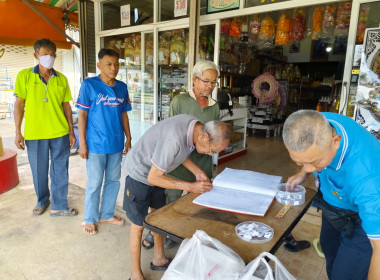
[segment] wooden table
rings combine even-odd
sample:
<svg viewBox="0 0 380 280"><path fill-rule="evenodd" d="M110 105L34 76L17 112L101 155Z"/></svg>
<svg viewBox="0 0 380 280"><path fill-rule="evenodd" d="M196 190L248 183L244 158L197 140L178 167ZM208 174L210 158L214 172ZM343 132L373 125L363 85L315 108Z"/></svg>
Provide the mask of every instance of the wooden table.
<svg viewBox="0 0 380 280"><path fill-rule="evenodd" d="M283 238L287 236L293 229L311 205L311 201L315 194L315 190L306 188L306 194L305 203L300 206L292 206L282 219L273 218L283 206L275 200L264 217L245 215L228 212L206 208L192 203L192 202L199 194L188 194L173 202L147 215L144 222L144 226L150 230L156 232L173 240L179 242L186 238L191 238L197 229L205 231L209 235L217 239L237 253L247 263L257 257L261 252L266 251L274 254L283 242ZM235 232L236 225L245 221L254 221L266 224L273 228L274 232L273 239L265 243L250 243L243 240L238 237Z"/></svg>

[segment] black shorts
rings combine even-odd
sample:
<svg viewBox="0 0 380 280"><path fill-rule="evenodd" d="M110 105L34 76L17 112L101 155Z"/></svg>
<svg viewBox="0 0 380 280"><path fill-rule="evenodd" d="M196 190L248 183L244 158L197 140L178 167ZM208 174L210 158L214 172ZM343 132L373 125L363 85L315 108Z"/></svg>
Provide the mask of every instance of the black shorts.
<svg viewBox="0 0 380 280"><path fill-rule="evenodd" d="M126 212L127 216L131 222L139 226L143 226L143 222L145 218L148 213L149 207L156 209L160 208L164 206L166 202L165 197L165 189L160 187L152 186L145 184L135 180L128 176L127 175L125 182L125 186L123 208Z"/></svg>

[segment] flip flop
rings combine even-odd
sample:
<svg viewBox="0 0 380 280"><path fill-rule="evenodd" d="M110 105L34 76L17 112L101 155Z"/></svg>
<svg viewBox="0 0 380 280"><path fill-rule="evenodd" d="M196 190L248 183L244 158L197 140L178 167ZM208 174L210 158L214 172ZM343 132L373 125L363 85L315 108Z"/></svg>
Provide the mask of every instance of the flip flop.
<svg viewBox="0 0 380 280"><path fill-rule="evenodd" d="M50 204L50 203L49 199L46 204L41 207L36 206L33 210L33 215L34 215L38 216L43 214L46 210Z"/></svg>
<svg viewBox="0 0 380 280"><path fill-rule="evenodd" d="M78 211L75 209L74 208L70 209L61 210L58 212L52 213L51 211L50 215L51 217L66 216L74 216L78 215Z"/></svg>
<svg viewBox="0 0 380 280"><path fill-rule="evenodd" d="M82 227L82 228L86 234L90 235L94 235L97 234L98 230L97 232L97 227L95 223L91 223L87 224L84 222L81 223ZM85 228L86 225L89 225L92 224L95 226L95 231L93 232L87 232Z"/></svg>
<svg viewBox="0 0 380 280"><path fill-rule="evenodd" d="M150 268L151 270L160 271L165 271L168 267L170 264L172 260L171 258L168 258L168 262L165 264L161 266L157 266L153 264L153 262L150 263Z"/></svg>
<svg viewBox="0 0 380 280"><path fill-rule="evenodd" d="M313 244L314 248L316 251L319 257L324 258L325 258L325 256L321 248L320 242L319 238L317 238L313 240Z"/></svg>
<svg viewBox="0 0 380 280"><path fill-rule="evenodd" d="M143 248L147 250L151 249L154 245L154 241L153 236L151 233L152 232L148 232L143 240L141 244L142 244ZM144 242L144 241L148 243L150 245L146 245Z"/></svg>

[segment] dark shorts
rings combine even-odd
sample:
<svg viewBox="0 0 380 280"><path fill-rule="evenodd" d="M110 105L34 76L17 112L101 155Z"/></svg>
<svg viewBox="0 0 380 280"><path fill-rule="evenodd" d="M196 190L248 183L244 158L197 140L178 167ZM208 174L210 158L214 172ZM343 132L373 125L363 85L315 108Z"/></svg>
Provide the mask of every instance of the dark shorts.
<svg viewBox="0 0 380 280"><path fill-rule="evenodd" d="M128 176L127 175L125 182L125 186L123 208L126 212L127 216L131 222L139 226L143 226L143 222L145 218L148 213L149 207L156 209L160 208L164 206L166 202L165 197L165 189L160 187L152 186L145 184L135 180Z"/></svg>

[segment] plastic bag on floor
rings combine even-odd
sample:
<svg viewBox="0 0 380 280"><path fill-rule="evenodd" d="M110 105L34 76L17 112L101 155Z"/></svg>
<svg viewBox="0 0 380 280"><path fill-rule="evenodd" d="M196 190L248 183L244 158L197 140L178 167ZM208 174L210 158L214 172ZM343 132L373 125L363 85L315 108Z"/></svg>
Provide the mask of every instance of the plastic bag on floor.
<svg viewBox="0 0 380 280"><path fill-rule="evenodd" d="M250 262L240 274L239 280L298 280L293 276L291 275L278 259L278 258L271 254L266 252L262 252L257 258ZM275 268L274 275L272 269L265 258L266 257L275 263Z"/></svg>
<svg viewBox="0 0 380 280"><path fill-rule="evenodd" d="M201 230L197 230L191 239L185 239L182 243L175 257L169 266L162 278L162 280L175 280L179 279L188 280L211 280L222 279L231 280L238 279L240 273L245 266L244 261L233 250L226 246L218 240L207 235L207 233Z"/></svg>

